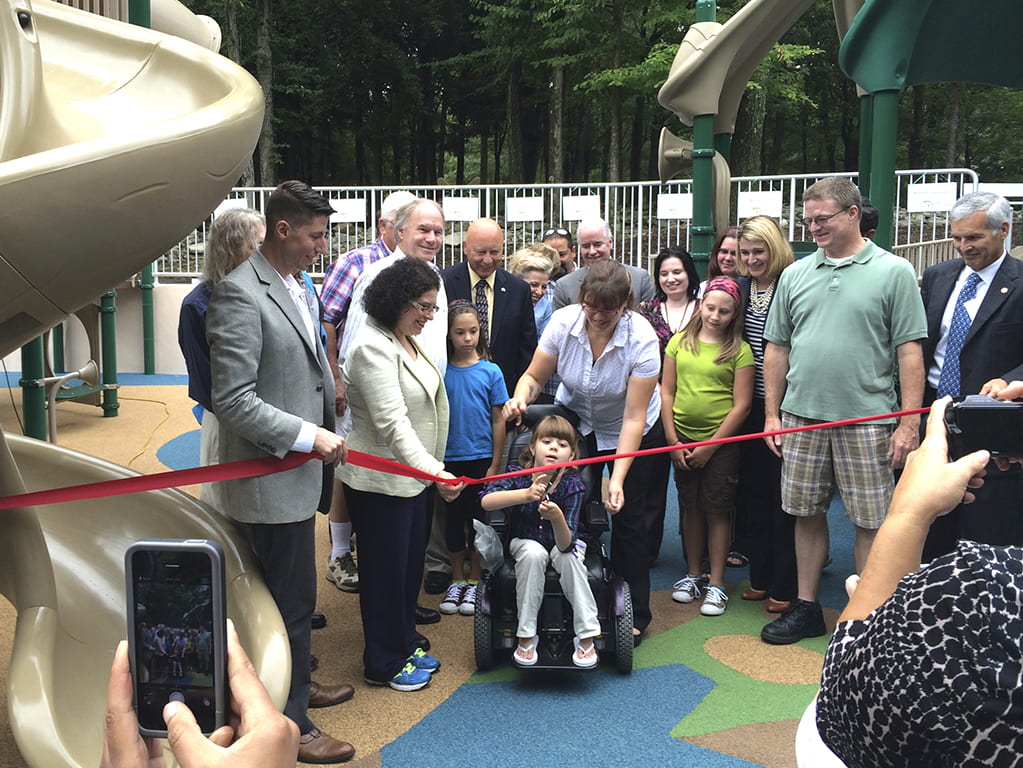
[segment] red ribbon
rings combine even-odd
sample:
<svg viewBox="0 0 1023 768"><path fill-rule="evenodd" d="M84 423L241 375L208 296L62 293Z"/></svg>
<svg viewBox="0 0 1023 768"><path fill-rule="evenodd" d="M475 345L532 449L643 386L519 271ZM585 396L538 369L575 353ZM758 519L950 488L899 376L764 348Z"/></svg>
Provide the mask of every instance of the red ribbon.
<svg viewBox="0 0 1023 768"><path fill-rule="evenodd" d="M0 510L22 507L114 496L188 485L259 476L290 470L320 456L315 453L290 453L284 458L269 457L152 474L0 497ZM430 482L473 485L572 466L577 466L669 452L680 449L678 444L613 455L592 457L556 464L524 469L482 478L459 477L454 479L442 478L390 460L353 450L348 451L348 462L356 466ZM926 413L928 407L885 414L702 441L686 443L686 448L723 444L811 430L844 426L866 422Z"/></svg>

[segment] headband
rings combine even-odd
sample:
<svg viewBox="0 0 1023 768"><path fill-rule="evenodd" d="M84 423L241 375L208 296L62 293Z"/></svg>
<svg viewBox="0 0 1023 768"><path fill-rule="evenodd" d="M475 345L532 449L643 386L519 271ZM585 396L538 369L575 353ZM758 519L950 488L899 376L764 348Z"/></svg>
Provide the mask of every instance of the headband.
<svg viewBox="0 0 1023 768"><path fill-rule="evenodd" d="M704 288L704 296L711 291L722 291L728 294L735 301L737 306L741 305L741 296L738 285L735 281L727 277L718 277L709 281Z"/></svg>

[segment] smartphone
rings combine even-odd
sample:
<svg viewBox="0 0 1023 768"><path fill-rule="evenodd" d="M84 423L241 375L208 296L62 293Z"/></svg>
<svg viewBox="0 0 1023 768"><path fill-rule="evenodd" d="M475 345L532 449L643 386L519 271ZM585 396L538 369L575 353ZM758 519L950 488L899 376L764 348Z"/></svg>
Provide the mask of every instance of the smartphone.
<svg viewBox="0 0 1023 768"><path fill-rule="evenodd" d="M225 573L223 551L215 541L151 539L138 541L129 547L125 554L127 628L134 703L142 736L166 737L167 732L162 713L164 706L171 700L181 701L190 708L204 734L209 734L227 722Z"/></svg>

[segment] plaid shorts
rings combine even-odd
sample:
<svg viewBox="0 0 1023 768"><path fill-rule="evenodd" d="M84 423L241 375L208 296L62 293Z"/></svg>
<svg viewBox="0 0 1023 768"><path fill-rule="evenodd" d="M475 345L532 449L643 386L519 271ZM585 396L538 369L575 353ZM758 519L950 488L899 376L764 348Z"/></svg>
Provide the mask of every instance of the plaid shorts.
<svg viewBox="0 0 1023 768"><path fill-rule="evenodd" d="M893 474L888 449L895 424L863 423L852 425L792 433L783 436L782 450L783 456L781 487L783 509L793 516L811 516L825 514L837 488L840 493L849 519L858 527L877 530L884 521L894 488ZM817 424L822 422L781 412L782 428L786 429Z"/></svg>

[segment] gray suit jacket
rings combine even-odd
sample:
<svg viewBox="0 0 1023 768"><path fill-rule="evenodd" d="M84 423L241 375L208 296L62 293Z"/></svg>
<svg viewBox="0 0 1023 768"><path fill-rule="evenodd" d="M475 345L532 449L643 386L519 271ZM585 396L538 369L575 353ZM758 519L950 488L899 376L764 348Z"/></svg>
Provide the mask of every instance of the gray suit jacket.
<svg viewBox="0 0 1023 768"><path fill-rule="evenodd" d="M211 347L212 400L220 425L220 463L269 456L285 457L298 437L303 421L334 430L334 383L320 340L310 338L299 310L275 269L258 250L251 258L228 275L214 290L207 314L207 337ZM329 508L331 472L321 461L313 460L286 472L221 482L222 512L236 520L252 523L290 523L308 519L317 508L325 512ZM308 310L317 330L318 310L311 296Z"/></svg>
<svg viewBox="0 0 1023 768"><path fill-rule="evenodd" d="M566 276L558 280L555 285L552 301L552 306L554 311L573 303L578 303L578 293L583 279L588 268L584 267L575 270ZM628 265L623 265L629 272L632 283L632 291L636 304L653 299L654 295L654 288L652 278L648 272L640 268Z"/></svg>

